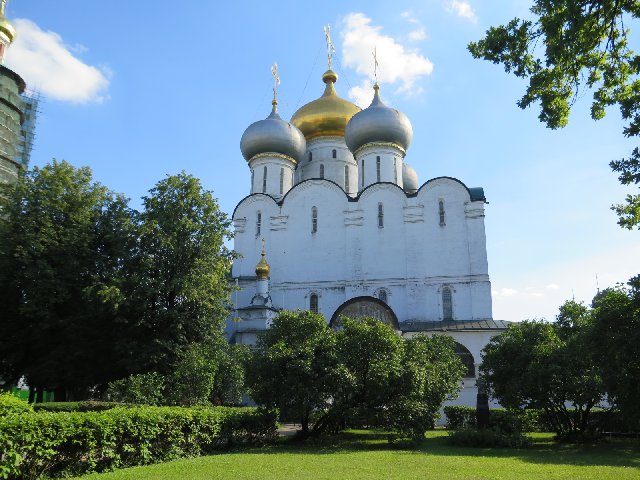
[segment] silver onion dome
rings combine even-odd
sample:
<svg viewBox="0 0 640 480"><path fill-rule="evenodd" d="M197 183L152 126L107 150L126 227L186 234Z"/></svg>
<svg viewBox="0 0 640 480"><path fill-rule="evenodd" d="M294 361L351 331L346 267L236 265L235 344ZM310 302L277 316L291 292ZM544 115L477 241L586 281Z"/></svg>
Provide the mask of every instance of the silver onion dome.
<svg viewBox="0 0 640 480"><path fill-rule="evenodd" d="M245 160L249 161L256 155L264 153L274 153L286 155L298 162L303 158L306 148L306 141L304 136L300 130L290 123L283 120L277 112L277 102L274 100L272 112L266 119L255 122L248 127L243 134L240 143L240 149Z"/></svg>
<svg viewBox="0 0 640 480"><path fill-rule="evenodd" d="M396 144L406 151L411 143L413 133L411 124L407 117L402 112L386 106L379 97L379 88L377 84L373 87L375 91L373 100L370 106L353 116L347 125L345 132L345 140L349 149L354 153L365 144L376 142L382 142Z"/></svg>
<svg viewBox="0 0 640 480"><path fill-rule="evenodd" d="M418 184L419 182L417 172L408 164L403 162L402 172L403 184L403 189L408 193L416 193L418 189Z"/></svg>

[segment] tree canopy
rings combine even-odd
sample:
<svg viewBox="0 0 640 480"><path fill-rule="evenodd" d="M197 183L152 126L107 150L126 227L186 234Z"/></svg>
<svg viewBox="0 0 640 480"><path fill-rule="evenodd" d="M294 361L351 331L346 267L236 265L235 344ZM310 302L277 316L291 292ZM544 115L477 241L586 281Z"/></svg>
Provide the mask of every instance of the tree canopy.
<svg viewBox="0 0 640 480"><path fill-rule="evenodd" d="M626 137L640 138L640 56L630 48L631 31L629 27L636 24L640 15L640 3L636 0L535 0L531 9L533 20L514 19L505 25L490 28L482 40L470 43L468 47L472 55L504 66L505 71L530 81L525 93L517 105L524 109L539 101L540 106L539 120L552 129L563 127L567 124L571 107L586 89L594 92L590 115L596 120L604 117L607 107L617 106L627 124L622 131ZM610 166L619 176L619 181L625 185L640 185L640 149L636 146L627 158L611 161ZM620 225L629 229L640 228L640 194L628 194L625 203L612 207L618 215Z"/></svg>
<svg viewBox="0 0 640 480"><path fill-rule="evenodd" d="M4 310L0 327L0 375L5 381L14 382L24 375L31 387L57 391L62 399L67 393L79 398L88 395L90 389L130 374L155 370L166 373L174 370L192 344L221 338L222 321L226 318L230 287L225 277L234 255L223 244L229 236L229 221L210 192L204 190L197 179L184 173L168 177L158 183L144 199L144 211L137 212L129 208L127 199L94 182L89 168L76 168L65 162L55 162L26 172L15 185L3 185L0 194L0 303Z"/></svg>
<svg viewBox="0 0 640 480"><path fill-rule="evenodd" d="M342 319L340 330L331 330L322 316L308 312L280 312L270 329L261 334L248 374L253 399L261 404L280 408L284 415L301 423L304 433L319 434L328 429L337 430L348 420L379 424L404 436L420 439L426 430L434 425L439 409L444 401L457 395L464 368L454 349L454 343L451 338L439 336L429 337L418 336L407 341L396 334L391 327L373 318Z"/></svg>

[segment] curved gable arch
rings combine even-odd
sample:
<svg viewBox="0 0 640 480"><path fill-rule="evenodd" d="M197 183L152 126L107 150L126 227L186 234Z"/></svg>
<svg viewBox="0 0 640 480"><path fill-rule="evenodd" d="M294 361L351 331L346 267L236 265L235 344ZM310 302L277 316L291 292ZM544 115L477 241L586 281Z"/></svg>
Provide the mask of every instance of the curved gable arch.
<svg viewBox="0 0 640 480"><path fill-rule="evenodd" d="M341 316L355 319L366 316L373 317L390 326L396 331L400 330L399 323L397 317L391 308L384 302L374 297L368 296L359 296L348 300L338 307L331 318L329 325L333 328L339 328Z"/></svg>

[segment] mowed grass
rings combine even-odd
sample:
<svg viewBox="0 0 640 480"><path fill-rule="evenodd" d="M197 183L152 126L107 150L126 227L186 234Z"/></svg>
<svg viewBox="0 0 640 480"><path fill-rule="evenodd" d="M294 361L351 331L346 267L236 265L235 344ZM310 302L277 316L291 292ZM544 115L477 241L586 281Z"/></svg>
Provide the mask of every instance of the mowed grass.
<svg viewBox="0 0 640 480"><path fill-rule="evenodd" d="M535 434L535 445L528 449L486 449L455 447L447 444L447 433L443 431L429 432L423 445L416 447L406 444L390 444L383 432L350 431L322 440L300 444L289 441L266 447L233 450L210 456L120 470L109 473L84 476L83 479L117 480L172 479L314 479L510 479L640 479L640 440L614 440L592 445L560 445L551 441L551 434Z"/></svg>

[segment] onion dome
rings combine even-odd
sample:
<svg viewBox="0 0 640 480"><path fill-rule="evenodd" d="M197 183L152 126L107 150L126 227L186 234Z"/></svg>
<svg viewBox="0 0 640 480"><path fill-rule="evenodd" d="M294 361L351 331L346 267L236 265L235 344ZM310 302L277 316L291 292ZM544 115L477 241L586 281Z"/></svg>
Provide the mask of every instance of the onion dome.
<svg viewBox="0 0 640 480"><path fill-rule="evenodd" d="M266 256L264 246L264 239L263 241L262 250L261 254L261 258L255 268L255 272L258 280L269 279L270 267L266 260Z"/></svg>
<svg viewBox="0 0 640 480"><path fill-rule="evenodd" d="M4 16L4 11L5 1L2 1L0 9L0 33L9 44L11 44L15 38L16 34L15 28L11 22Z"/></svg>
<svg viewBox="0 0 640 480"><path fill-rule="evenodd" d="M417 192L418 188L418 181L419 183L417 172L408 164L403 162L402 172L403 184L403 189L408 193L413 193Z"/></svg>
<svg viewBox="0 0 640 480"><path fill-rule="evenodd" d="M369 143L391 143L406 152L411 142L413 134L411 123L403 113L395 109L386 106L379 97L379 87L376 83L374 87L375 92L373 100L370 106L353 116L345 129L345 138L348 148L354 153L361 147Z"/></svg>
<svg viewBox="0 0 640 480"><path fill-rule="evenodd" d="M241 151L245 159L249 161L255 156L259 154L273 153L287 156L293 159L296 163L301 160L304 155L306 148L306 141L301 131L290 123L283 120L277 112L277 101L274 99L272 112L266 119L258 121L250 125L245 131L242 136L240 144Z"/></svg>
<svg viewBox="0 0 640 480"><path fill-rule="evenodd" d="M338 96L334 85L338 78L337 74L330 69L323 74L322 79L326 85L323 95L319 98L303 106L297 110L291 119L291 123L301 130L307 141L322 136L344 136L345 128L350 119L361 110L358 106Z"/></svg>

